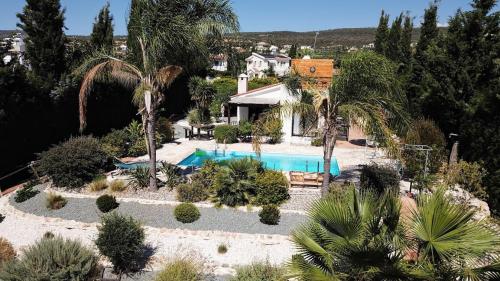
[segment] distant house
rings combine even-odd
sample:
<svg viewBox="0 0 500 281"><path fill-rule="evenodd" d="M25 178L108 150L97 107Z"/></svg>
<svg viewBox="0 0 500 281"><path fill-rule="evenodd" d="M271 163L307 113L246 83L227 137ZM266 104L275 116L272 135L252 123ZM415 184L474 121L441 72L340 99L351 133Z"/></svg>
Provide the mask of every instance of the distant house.
<svg viewBox="0 0 500 281"><path fill-rule="evenodd" d="M4 46L4 47L10 43L11 47L8 51L8 54L2 58L4 64L8 64L15 58L17 58L17 60L20 64L24 64L24 54L26 50L26 46L21 33L17 33L12 36L13 37L4 38L2 42L2 46Z"/></svg>
<svg viewBox="0 0 500 281"><path fill-rule="evenodd" d="M300 50L312 50L313 48L309 45L302 45L301 47L300 45Z"/></svg>
<svg viewBox="0 0 500 281"><path fill-rule="evenodd" d="M265 77L267 73L271 71L280 77L288 74L290 70L290 64L291 58L285 55L277 54L266 54L252 53L252 55L246 59L247 67L247 73L251 79L252 78L259 77L257 78Z"/></svg>
<svg viewBox="0 0 500 281"><path fill-rule="evenodd" d="M375 44L374 43L371 43L367 44L363 45L363 47L361 48L366 49L373 49L375 48Z"/></svg>
<svg viewBox="0 0 500 281"><path fill-rule="evenodd" d="M212 69L216 71L224 72L227 71L228 67L228 65L227 56L223 54L220 54L212 56Z"/></svg>
<svg viewBox="0 0 500 281"><path fill-rule="evenodd" d="M347 52L349 53L358 51L359 49L357 47L353 46L349 48Z"/></svg>
<svg viewBox="0 0 500 281"><path fill-rule="evenodd" d="M271 45L269 48L269 52L272 54L276 54L278 52L279 48L277 46Z"/></svg>
<svg viewBox="0 0 500 281"><path fill-rule="evenodd" d="M262 52L260 53L267 51L268 49L269 44L265 42L258 42L255 47L255 50L258 52Z"/></svg>

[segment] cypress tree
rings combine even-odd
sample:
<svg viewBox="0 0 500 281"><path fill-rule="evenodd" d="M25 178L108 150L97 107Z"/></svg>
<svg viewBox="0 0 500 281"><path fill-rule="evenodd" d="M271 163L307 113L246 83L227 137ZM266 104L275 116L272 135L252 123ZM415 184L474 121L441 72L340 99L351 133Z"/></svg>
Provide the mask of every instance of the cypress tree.
<svg viewBox="0 0 500 281"><path fill-rule="evenodd" d="M291 48L289 52L289 57L293 59L297 58L297 45L295 44L294 43L291 47Z"/></svg>
<svg viewBox="0 0 500 281"><path fill-rule="evenodd" d="M402 49L401 45L402 29L402 22L403 16L401 13L393 22L390 30L388 35L386 55L388 58L396 62L402 62Z"/></svg>
<svg viewBox="0 0 500 281"><path fill-rule="evenodd" d="M386 54L388 46L388 42L389 30L388 28L389 16L388 14L385 14L384 10L382 10L380 18L378 27L376 31L374 45L375 43L375 52L384 55Z"/></svg>
<svg viewBox="0 0 500 281"><path fill-rule="evenodd" d="M401 37L401 43L400 43L403 62L407 64L410 63L412 56L411 41L412 43L413 22L412 18L407 14L404 18L404 25Z"/></svg>
<svg viewBox="0 0 500 281"><path fill-rule="evenodd" d="M130 11L127 28L128 32L127 43L127 54L128 60L136 64L140 64L141 58L139 55L141 53L139 44L137 39L139 35L142 31L141 30L140 25L142 10L140 3L139 4L140 0L132 0L131 2Z"/></svg>
<svg viewBox="0 0 500 281"><path fill-rule="evenodd" d="M90 41L93 48L96 49L100 49L102 48L107 50L111 50L113 46L113 17L110 13L110 6L109 1L100 11L96 18L94 23Z"/></svg>
<svg viewBox="0 0 500 281"><path fill-rule="evenodd" d="M61 7L59 0L27 0L23 12L17 15L21 22L17 25L26 33L25 41L26 47L26 56L33 72L37 76L41 78L51 86L54 81L57 81L65 70L65 62L64 58L66 38L63 31L65 18L64 11Z"/></svg>
<svg viewBox="0 0 500 281"><path fill-rule="evenodd" d="M424 20L421 27L420 32L420 37L416 49L416 58L419 60L423 59L424 53L432 42L434 40L438 37L439 31L437 25L437 10L438 8L436 3L432 3L425 11L424 16Z"/></svg>

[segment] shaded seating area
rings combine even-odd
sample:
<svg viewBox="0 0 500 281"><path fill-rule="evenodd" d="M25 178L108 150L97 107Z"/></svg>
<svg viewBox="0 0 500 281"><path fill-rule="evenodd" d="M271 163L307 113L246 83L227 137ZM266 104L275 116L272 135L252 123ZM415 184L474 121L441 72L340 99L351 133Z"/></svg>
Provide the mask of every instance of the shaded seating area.
<svg viewBox="0 0 500 281"><path fill-rule="evenodd" d="M290 187L319 187L322 185L323 179L323 174L321 173L298 172L297 172L289 172L290 183Z"/></svg>
<svg viewBox="0 0 500 281"><path fill-rule="evenodd" d="M202 139L204 138L209 140L213 138L214 128L215 130L215 125L211 124L209 125L193 125L189 127L184 127L184 130L185 138L192 139L194 138L198 139Z"/></svg>

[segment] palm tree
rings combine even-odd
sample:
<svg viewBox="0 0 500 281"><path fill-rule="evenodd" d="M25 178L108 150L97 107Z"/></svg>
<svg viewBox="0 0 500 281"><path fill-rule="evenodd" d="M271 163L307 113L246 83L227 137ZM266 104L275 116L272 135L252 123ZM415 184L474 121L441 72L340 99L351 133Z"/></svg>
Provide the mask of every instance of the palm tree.
<svg viewBox="0 0 500 281"><path fill-rule="evenodd" d="M413 222L410 227L411 235L415 242L414 249L417 254L417 265L420 271L433 280L498 280L500 276L500 234L484 222L473 219L474 213L469 207L451 203L444 193L444 189L440 189L432 195L424 195L418 201L418 205L412 214Z"/></svg>
<svg viewBox="0 0 500 281"><path fill-rule="evenodd" d="M215 96L215 89L211 83L200 77L196 76L190 79L188 86L190 95L191 95L191 100L195 102L196 106L197 120L201 123L205 123L210 122L210 113L209 108Z"/></svg>
<svg viewBox="0 0 500 281"><path fill-rule="evenodd" d="M400 213L401 205L398 196L388 193L378 198L369 193L359 193L353 188L341 196L325 198L314 203L309 212L309 223L293 232L292 239L298 250L299 254L293 257L289 265L290 276L309 281L325 280L493 280L500 278L500 237L498 231L484 222L472 219L474 212L460 205L453 205L441 189L431 195L425 195L418 200L418 204L410 217L403 219Z"/></svg>
<svg viewBox="0 0 500 281"><path fill-rule="evenodd" d="M327 173L330 171L332 154L336 143L338 131L346 121L360 126L366 134L372 136L393 153L397 153L397 146L393 135L396 129L401 131L408 119L404 110L405 98L399 88L394 66L389 60L373 52L360 51L349 55L343 59L340 74L333 78L332 85L328 90L322 90L315 86L314 80L292 77L287 84L292 93L300 97L301 102L287 103L280 107L281 114L290 115L296 113L300 114L305 124L314 124L323 142L324 175L321 191L323 196L327 195L330 178ZM312 96L312 101L308 103L309 98L303 98L307 94Z"/></svg>
<svg viewBox="0 0 500 281"><path fill-rule="evenodd" d="M292 240L296 247L299 254L293 257L290 263L290 276L303 280L399 280L408 275L408 269L403 261L407 241L403 225L399 220L401 204L395 194L387 193L380 198L370 192L360 193L353 187L343 195L333 196L322 199L313 204L308 214L310 219L308 224L292 232Z"/></svg>
<svg viewBox="0 0 500 281"><path fill-rule="evenodd" d="M79 95L80 123L80 130L84 129L86 125L87 98L95 82L111 78L134 89L133 101L138 107L142 117L143 127L146 131L148 152L150 161L149 167L150 175L149 186L151 190L157 190L156 169L156 150L155 131L156 117L159 107L164 99L163 93L183 70L180 64L183 60L178 60L170 55L178 50L185 50L192 51L191 55L209 57L206 53L197 51L201 49L209 49L212 43L221 41L222 35L228 31L237 31L238 27L237 18L227 0L208 0L204 1L188 0L183 2L147 0L133 0L134 11L130 11L133 16L133 24L130 28L135 36L139 54L131 57L131 61L126 61L104 53L97 53L85 61L78 71L85 74Z"/></svg>

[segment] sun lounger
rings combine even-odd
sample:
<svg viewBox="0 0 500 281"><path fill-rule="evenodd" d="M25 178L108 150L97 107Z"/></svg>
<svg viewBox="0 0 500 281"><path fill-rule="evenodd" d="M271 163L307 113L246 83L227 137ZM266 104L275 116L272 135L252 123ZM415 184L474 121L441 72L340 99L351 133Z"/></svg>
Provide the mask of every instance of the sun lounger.
<svg viewBox="0 0 500 281"><path fill-rule="evenodd" d="M294 172L290 172L290 186L315 187L320 187L322 184L323 179L323 175L318 173L314 173Z"/></svg>

